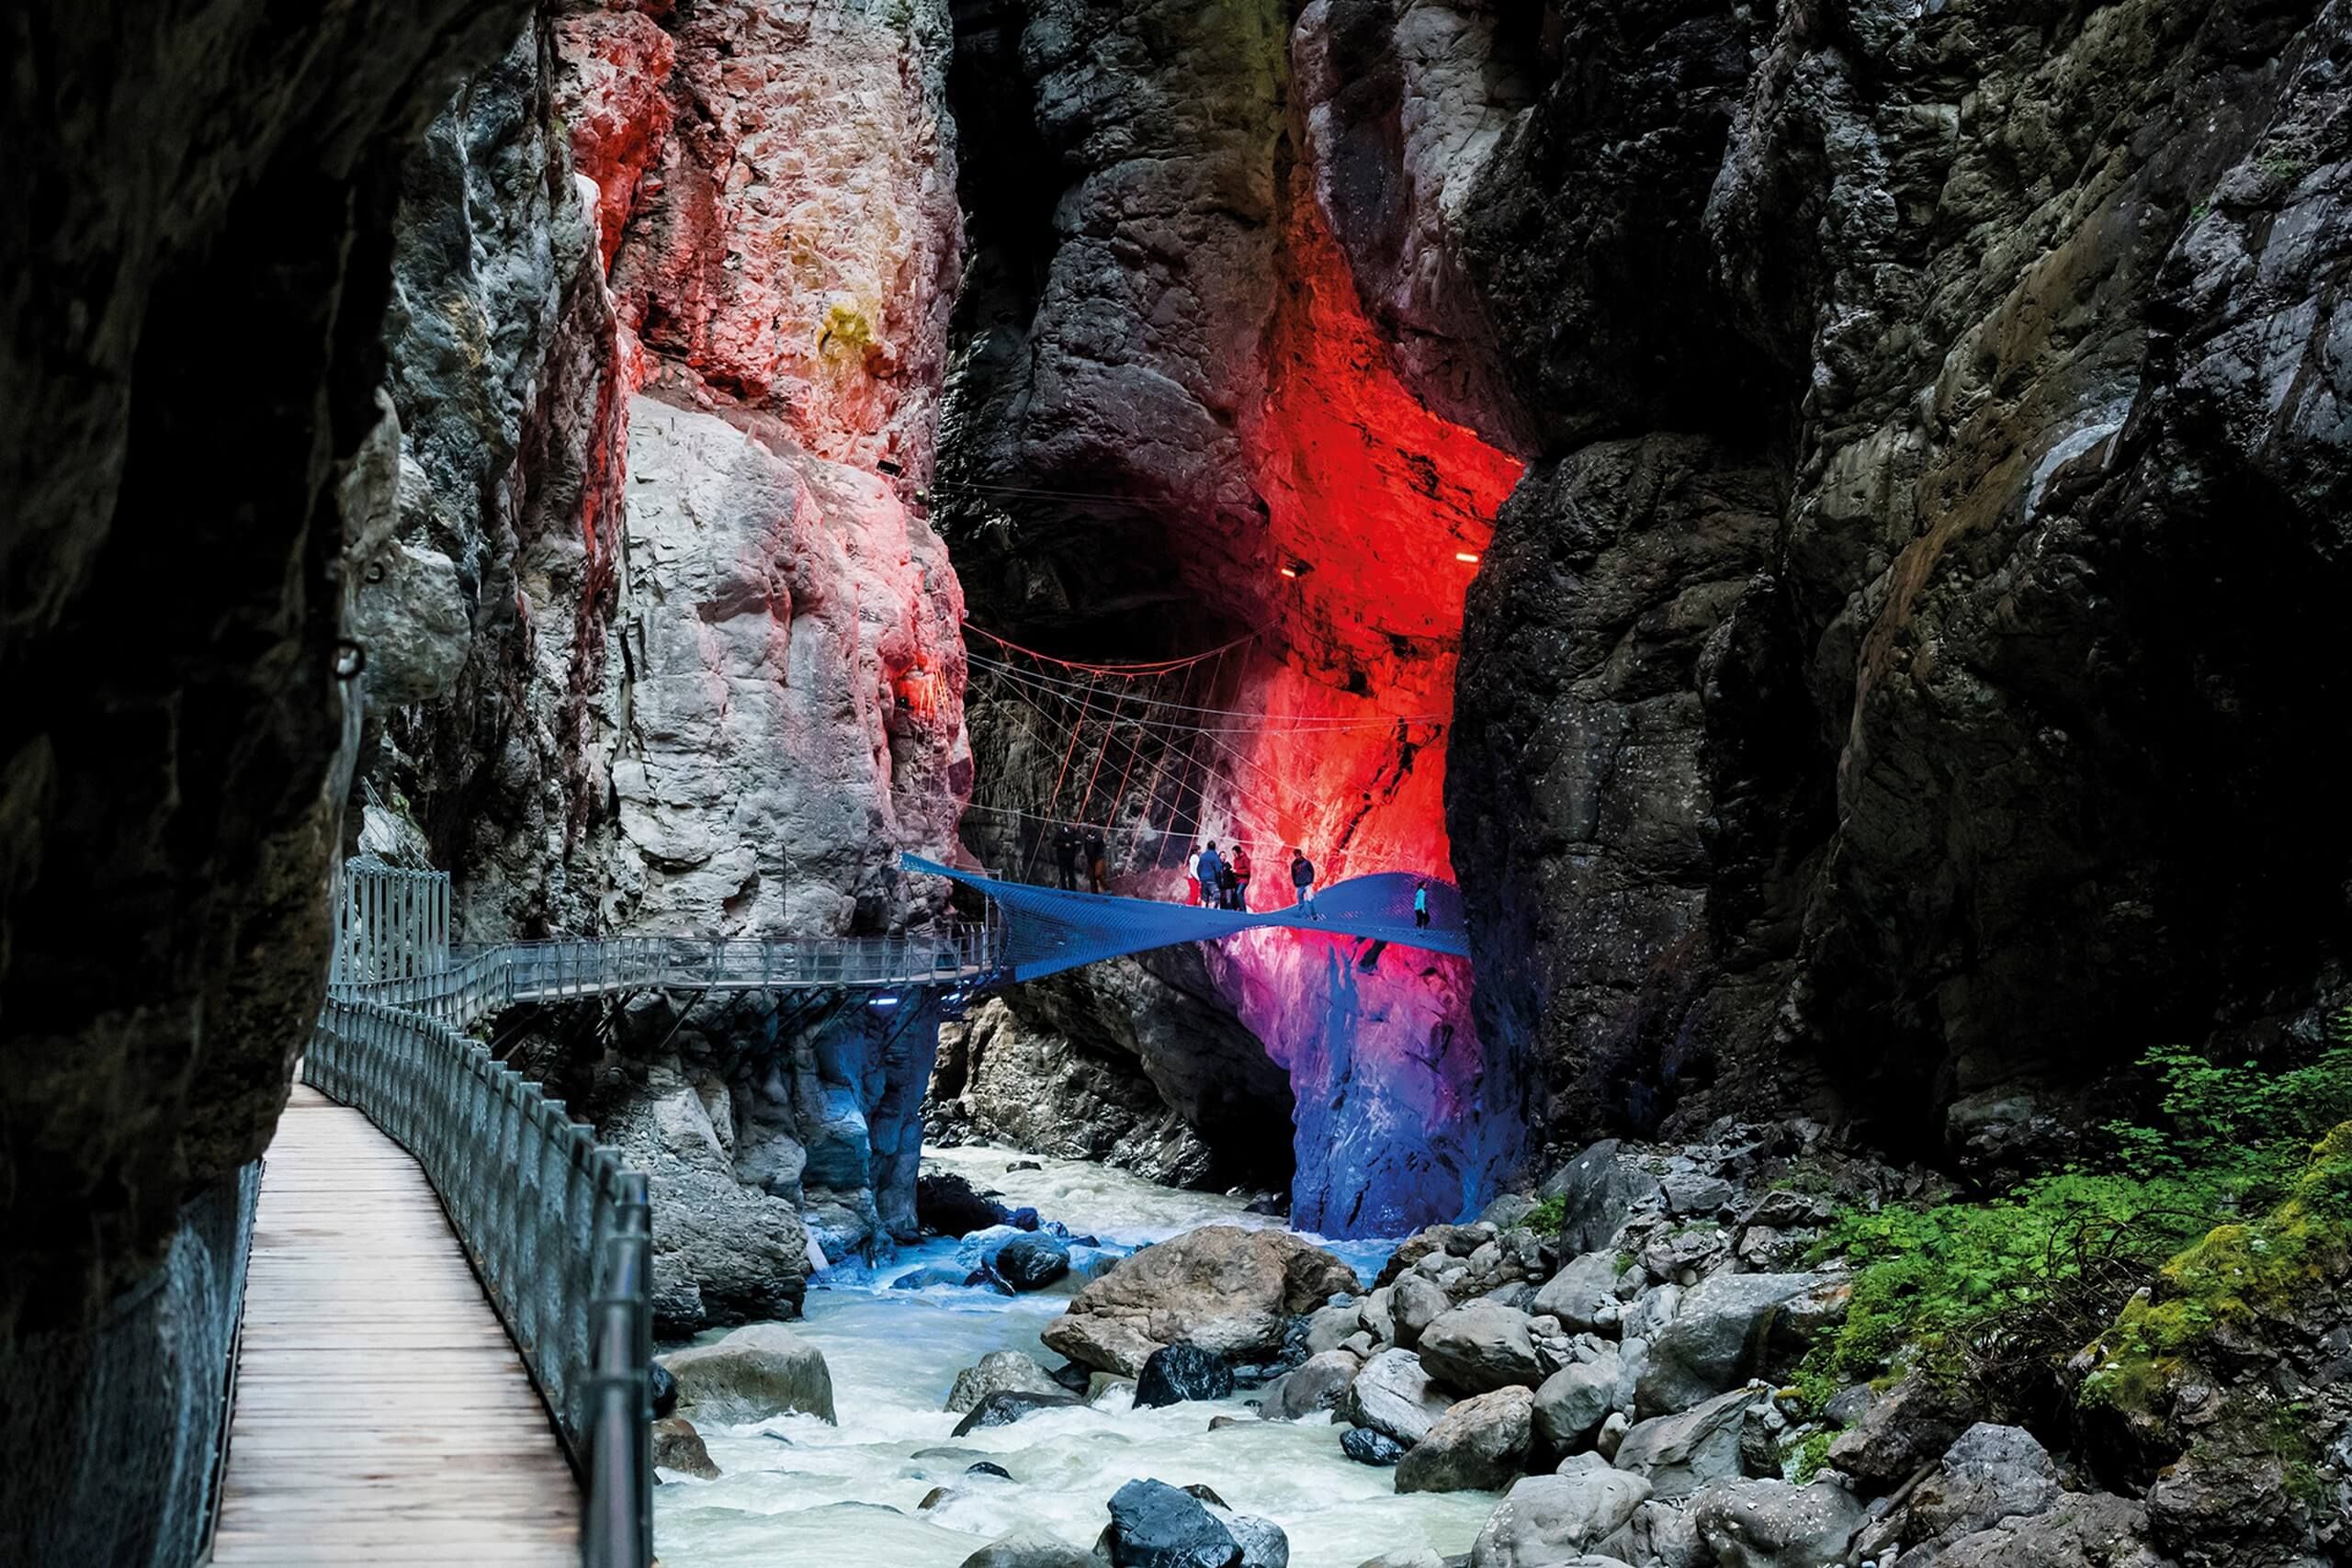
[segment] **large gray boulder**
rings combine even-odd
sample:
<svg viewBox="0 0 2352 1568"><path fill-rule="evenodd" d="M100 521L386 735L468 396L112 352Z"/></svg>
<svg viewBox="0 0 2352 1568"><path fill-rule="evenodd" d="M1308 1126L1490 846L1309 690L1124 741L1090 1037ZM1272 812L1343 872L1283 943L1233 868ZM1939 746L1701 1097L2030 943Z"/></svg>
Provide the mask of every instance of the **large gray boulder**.
<svg viewBox="0 0 2352 1568"><path fill-rule="evenodd" d="M1374 1357L1353 1379L1340 1405L1340 1415L1352 1425L1374 1430L1409 1448L1421 1440L1450 1404L1444 1395L1430 1389L1430 1381L1418 1355L1408 1350L1389 1350Z"/></svg>
<svg viewBox="0 0 2352 1568"><path fill-rule="evenodd" d="M1040 1336L1047 1346L1085 1366L1136 1376L1153 1351L1170 1344L1191 1343L1237 1362L1267 1359L1279 1349L1290 1320L1323 1306L1330 1296L1358 1289L1355 1273L1340 1258L1285 1232L1210 1225L1144 1249L1089 1283Z"/></svg>
<svg viewBox="0 0 2352 1568"><path fill-rule="evenodd" d="M1939 1464L1914 1491L1902 1520L1901 1540L1905 1545L1948 1545L1967 1535L1990 1529L2004 1518L2035 1517L2048 1510L2063 1495L2056 1464L2036 1438L2020 1427L1981 1423L1972 1427L1946 1451Z"/></svg>
<svg viewBox="0 0 2352 1568"><path fill-rule="evenodd" d="M1477 1396L1452 1406L1398 1464L1396 1483L1397 1493L1498 1489L1522 1472L1533 1429L1533 1393L1522 1387L1511 1386Z"/></svg>
<svg viewBox="0 0 2352 1568"><path fill-rule="evenodd" d="M1613 1254L1593 1251L1572 1259L1539 1290L1531 1311L1536 1315L1553 1315L1570 1332L1601 1332L1613 1330L1623 1314L1617 1292L1621 1276Z"/></svg>
<svg viewBox="0 0 2352 1568"><path fill-rule="evenodd" d="M1717 1568L1706 1556L1700 1543L1688 1509L1679 1504L1652 1500L1642 1503L1623 1526L1600 1544L1602 1553L1647 1568Z"/></svg>
<svg viewBox="0 0 2352 1568"><path fill-rule="evenodd" d="M1581 1469L1572 1473L1521 1478L1480 1531L1470 1554L1471 1568L1558 1568L1573 1562L1610 1560L1585 1556L1623 1527L1651 1493L1644 1479L1603 1467Z"/></svg>
<svg viewBox="0 0 2352 1568"><path fill-rule="evenodd" d="M1051 1396L1069 1393L1034 1358L1016 1350L1001 1350L985 1354L977 1365L959 1371L944 1407L946 1412L960 1414L972 1410L991 1393L1007 1391Z"/></svg>
<svg viewBox="0 0 2352 1568"><path fill-rule="evenodd" d="M1770 1398L1766 1389L1735 1390L1688 1411L1636 1423L1627 1431L1613 1459L1618 1468L1648 1477L1659 1499L1672 1500L1690 1496L1712 1483L1741 1476L1740 1440L1748 1414Z"/></svg>
<svg viewBox="0 0 2352 1568"><path fill-rule="evenodd" d="M2149 1517L2143 1504L2106 1494L2066 1494L2038 1516L2005 1519L1994 1528L1961 1538L1934 1559L1934 1568L2170 1568L2170 1562L2148 1545Z"/></svg>
<svg viewBox="0 0 2352 1568"><path fill-rule="evenodd" d="M1364 1363L1350 1350L1332 1349L1315 1356L1279 1380L1278 1386L1268 1391L1267 1414L1284 1419L1295 1419L1340 1408Z"/></svg>
<svg viewBox="0 0 2352 1568"><path fill-rule="evenodd" d="M1108 1503L1111 1519L1097 1544L1096 1552L1114 1568L1241 1568L1244 1550L1233 1533L1198 1496L1155 1480L1132 1480L1121 1487Z"/></svg>
<svg viewBox="0 0 2352 1568"><path fill-rule="evenodd" d="M753 1423L788 1411L815 1415L829 1422L836 1420L829 1369L818 1349L780 1324L756 1324L734 1331L714 1345L688 1348L656 1359L676 1380L680 1410L704 1424Z"/></svg>
<svg viewBox="0 0 2352 1568"><path fill-rule="evenodd" d="M1483 1297L1447 1311L1431 1321L1421 1333L1419 1348L1423 1366L1440 1382L1467 1393L1480 1393L1510 1386L1532 1388L1543 1381L1544 1370L1537 1359L1529 1326L1532 1320L1527 1313Z"/></svg>
<svg viewBox="0 0 2352 1568"><path fill-rule="evenodd" d="M1635 1414L1648 1417L1689 1409L1762 1369L1776 1314L1789 1304L1832 1282L1825 1277L1809 1274L1716 1274L1684 1293L1671 1322L1651 1340L1648 1361L1635 1389Z"/></svg>
<svg viewBox="0 0 2352 1568"><path fill-rule="evenodd" d="M1411 1349L1419 1345L1422 1335L1431 1323L1453 1308L1447 1292L1424 1274L1415 1271L1403 1275L1390 1290L1389 1306L1396 1345Z"/></svg>
<svg viewBox="0 0 2352 1568"><path fill-rule="evenodd" d="M1721 1483L1701 1494L1690 1508L1694 1534L1717 1568L1815 1568L1843 1561L1849 1540L1865 1516L1861 1502L1842 1487L1824 1480L1802 1488L1777 1478Z"/></svg>
<svg viewBox="0 0 2352 1568"><path fill-rule="evenodd" d="M1828 1458L1836 1468L1880 1488L1894 1486L1951 1447L1973 1422L1970 1412L1957 1395L1923 1376L1914 1374L1865 1410L1857 1424L1831 1442Z"/></svg>
<svg viewBox="0 0 2352 1568"><path fill-rule="evenodd" d="M1576 1156L1540 1188L1540 1197L1565 1199L1565 1212L1557 1243L1563 1253L1584 1254L1600 1249L1613 1240L1620 1226L1638 1203L1663 1198L1658 1182L1621 1156L1619 1141L1612 1139L1593 1144Z"/></svg>
<svg viewBox="0 0 2352 1568"><path fill-rule="evenodd" d="M1556 1451L1567 1452L1585 1445L1610 1414L1620 1377L1619 1357L1614 1349L1594 1359L1571 1363L1546 1379L1535 1391L1535 1413L1538 1428L1545 1442Z"/></svg>

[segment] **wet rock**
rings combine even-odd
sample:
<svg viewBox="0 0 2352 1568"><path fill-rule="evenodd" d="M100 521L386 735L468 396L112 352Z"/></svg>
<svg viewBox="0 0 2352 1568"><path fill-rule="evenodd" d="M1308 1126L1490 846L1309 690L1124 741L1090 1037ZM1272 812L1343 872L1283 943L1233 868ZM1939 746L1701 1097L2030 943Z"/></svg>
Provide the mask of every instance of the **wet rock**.
<svg viewBox="0 0 2352 1568"><path fill-rule="evenodd" d="M1714 1483L1739 1478L1742 1472L1741 1435L1749 1414L1769 1400L1769 1391L1751 1389L1731 1392L1682 1413L1640 1421L1630 1427L1611 1461L1618 1468L1648 1477L1658 1498L1668 1501L1687 1497Z"/></svg>
<svg viewBox="0 0 2352 1568"><path fill-rule="evenodd" d="M1280 1350L1292 1319L1357 1286L1354 1272L1337 1258L1286 1233L1211 1225L1138 1251L1088 1285L1040 1336L1049 1347L1092 1367L1134 1375L1154 1349L1171 1343L1190 1343L1236 1360L1268 1357Z"/></svg>
<svg viewBox="0 0 2352 1568"><path fill-rule="evenodd" d="M890 1288L895 1291L916 1291L933 1288L975 1286L984 1288L995 1283L985 1271L975 1270L960 1265L927 1265L909 1271L891 1281Z"/></svg>
<svg viewBox="0 0 2352 1568"><path fill-rule="evenodd" d="M1520 1310L1482 1297L1441 1314L1421 1331L1419 1348L1422 1364L1435 1380L1465 1393L1480 1393L1509 1386L1534 1387L1544 1377L1529 1331L1530 1315Z"/></svg>
<svg viewBox="0 0 2352 1568"><path fill-rule="evenodd" d="M1233 1371L1221 1357L1193 1344L1175 1344L1157 1349L1147 1358L1136 1380L1135 1402L1136 1408L1154 1408L1188 1401L1219 1399L1230 1395L1236 1387Z"/></svg>
<svg viewBox="0 0 2352 1568"><path fill-rule="evenodd" d="M655 1420L652 1427L652 1465L705 1480L717 1479L721 1472L709 1455L701 1436L692 1423L682 1417L670 1416Z"/></svg>
<svg viewBox="0 0 2352 1568"><path fill-rule="evenodd" d="M1062 1388L1071 1393L1082 1394L1089 1392L1093 1380L1101 1374L1078 1363L1066 1361L1059 1366L1049 1370L1049 1376Z"/></svg>
<svg viewBox="0 0 2352 1568"><path fill-rule="evenodd" d="M1343 1305L1337 1304L1318 1309L1308 1317L1306 1347L1310 1354L1317 1354L1336 1348L1363 1330L1361 1305L1351 1302Z"/></svg>
<svg viewBox="0 0 2352 1568"><path fill-rule="evenodd" d="M1089 1551L1043 1533L1019 1532L997 1540L965 1559L959 1568L1101 1568L1101 1561Z"/></svg>
<svg viewBox="0 0 2352 1568"><path fill-rule="evenodd" d="M1009 1480L1012 1479L1011 1472L1000 1464L985 1461L967 1465L965 1474L969 1475L989 1476Z"/></svg>
<svg viewBox="0 0 2352 1568"><path fill-rule="evenodd" d="M1856 1425L1832 1441L1829 1463L1879 1491L1894 1486L1951 1447L1971 1424L1973 1416L1956 1395L1926 1378L1914 1374L1869 1407Z"/></svg>
<svg viewBox="0 0 2352 1568"><path fill-rule="evenodd" d="M835 1420L832 1389L825 1360L817 1348L780 1325L760 1324L735 1330L716 1344L677 1351L659 1359L677 1381L679 1407L703 1421L730 1424L755 1422L784 1412L800 1412Z"/></svg>
<svg viewBox="0 0 2352 1568"><path fill-rule="evenodd" d="M1485 1224L1444 1224L1427 1226L1408 1237L1385 1262L1376 1280L1376 1286L1387 1286L1400 1280L1408 1270L1419 1268L1432 1273L1449 1260L1466 1259L1498 1233Z"/></svg>
<svg viewBox="0 0 2352 1568"><path fill-rule="evenodd" d="M1611 1332L1617 1327L1622 1312L1617 1293L1620 1275L1613 1254L1592 1252L1575 1258L1539 1290L1531 1309L1534 1314L1553 1315L1570 1332Z"/></svg>
<svg viewBox="0 0 2352 1568"><path fill-rule="evenodd" d="M1497 1489L1525 1471L1523 1461L1532 1437L1534 1395L1524 1387L1510 1386L1461 1402L1446 1411L1399 1463L1396 1483L1398 1493Z"/></svg>
<svg viewBox="0 0 2352 1568"><path fill-rule="evenodd" d="M1610 1138L1589 1146L1542 1185L1540 1197L1564 1199L1565 1212L1557 1244L1564 1255L1595 1252L1613 1241L1618 1229L1639 1203L1664 1198L1658 1182L1622 1156L1620 1141Z"/></svg>
<svg viewBox="0 0 2352 1568"><path fill-rule="evenodd" d="M1865 1516L1861 1503L1840 1486L1823 1480L1801 1488L1775 1478L1718 1483L1699 1495L1690 1506L1692 1527L1701 1544L1721 1568L1817 1568L1820 1564L1842 1561L1850 1539Z"/></svg>
<svg viewBox="0 0 2352 1568"><path fill-rule="evenodd" d="M1447 1568L1447 1561L1430 1547L1399 1549L1365 1561L1358 1568Z"/></svg>
<svg viewBox="0 0 2352 1568"><path fill-rule="evenodd" d="M1289 1373L1280 1382L1278 1403L1269 1404L1269 1414L1294 1420L1324 1411L1340 1409L1363 1362L1350 1350L1335 1349L1319 1354Z"/></svg>
<svg viewBox="0 0 2352 1568"><path fill-rule="evenodd" d="M1080 1406L1085 1402L1062 1393L1046 1393L1000 1390L985 1394L954 1429L952 1436L960 1437L978 1429L1011 1425L1041 1410Z"/></svg>
<svg viewBox="0 0 2352 1568"><path fill-rule="evenodd" d="M1653 1500L1642 1503L1622 1528L1600 1543L1600 1552L1643 1568L1717 1568L1702 1548L1687 1507Z"/></svg>
<svg viewBox="0 0 2352 1568"><path fill-rule="evenodd" d="M1408 1450L1385 1433L1369 1427L1351 1427L1340 1436L1340 1449L1346 1457L1357 1462L1376 1467L1394 1466L1406 1457Z"/></svg>
<svg viewBox="0 0 2352 1568"><path fill-rule="evenodd" d="M1009 1223L1009 1210L991 1195L982 1192L962 1175L947 1171L923 1170L917 1179L915 1192L916 1217L923 1228L935 1234L957 1237Z"/></svg>
<svg viewBox="0 0 2352 1568"><path fill-rule="evenodd" d="M1611 1413L1620 1374L1619 1356L1613 1351L1564 1367L1539 1385L1535 1393L1535 1418L1544 1440L1556 1452L1569 1452L1588 1442Z"/></svg>
<svg viewBox="0 0 2352 1568"><path fill-rule="evenodd" d="M650 1390L651 1408L656 1420L667 1417L674 1413L679 1397L675 1376L657 1359L650 1366Z"/></svg>
<svg viewBox="0 0 2352 1568"><path fill-rule="evenodd" d="M1057 1237L1043 1234L1025 1234L999 1248L991 1263L994 1271L1017 1292L1029 1292L1044 1288L1065 1276L1070 1269L1069 1248Z"/></svg>
<svg viewBox="0 0 2352 1568"><path fill-rule="evenodd" d="M1111 1520L1098 1544L1098 1552L1115 1568L1241 1568L1244 1550L1231 1530L1212 1514L1207 1504L1183 1491L1154 1480L1133 1480L1122 1486L1110 1501Z"/></svg>
<svg viewBox="0 0 2352 1568"><path fill-rule="evenodd" d="M1007 1391L1056 1397L1069 1392L1032 1358L1019 1351L1001 1350L986 1353L976 1366L960 1370L943 1408L950 1413L968 1413L993 1393Z"/></svg>
<svg viewBox="0 0 2352 1568"><path fill-rule="evenodd" d="M1824 1277L1807 1274L1718 1274L1685 1292L1671 1322L1650 1341L1648 1361L1636 1385L1636 1415L1656 1416L1688 1409L1762 1369L1776 1313L1826 1283Z"/></svg>
<svg viewBox="0 0 2352 1568"><path fill-rule="evenodd" d="M1416 1353L1401 1349L1384 1352L1371 1359L1351 1382L1340 1407L1341 1416L1355 1426L1378 1431L1408 1448L1419 1442L1450 1405L1446 1396L1431 1388L1429 1375Z"/></svg>
<svg viewBox="0 0 2352 1568"><path fill-rule="evenodd" d="M1231 1532L1241 1550L1240 1568L1288 1568L1290 1551L1286 1534L1272 1521L1260 1517L1237 1513L1213 1502L1209 1512Z"/></svg>
<svg viewBox="0 0 2352 1568"><path fill-rule="evenodd" d="M1643 1478L1603 1468L1519 1479L1480 1531L1470 1552L1471 1568L1557 1568L1567 1563L1587 1562L1601 1542L1619 1529L1650 1494L1649 1484Z"/></svg>

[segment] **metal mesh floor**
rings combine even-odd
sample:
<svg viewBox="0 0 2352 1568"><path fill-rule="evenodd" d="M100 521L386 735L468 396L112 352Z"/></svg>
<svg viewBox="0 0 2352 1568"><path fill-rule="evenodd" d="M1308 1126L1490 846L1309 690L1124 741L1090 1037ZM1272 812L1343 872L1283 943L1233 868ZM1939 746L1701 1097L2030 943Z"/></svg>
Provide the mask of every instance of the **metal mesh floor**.
<svg viewBox="0 0 2352 1568"><path fill-rule="evenodd" d="M1430 925L1423 930L1413 923L1412 900L1418 877L1408 873L1387 873L1352 878L1316 891L1314 916L1296 907L1247 913L1005 881L958 870L912 855L904 855L904 868L947 877L982 893L1003 911L1006 930L1002 953L1004 974L1012 980L1029 980L1114 957L1194 941L1215 940L1249 931L1281 928L1357 937L1466 958L1460 894L1450 883L1429 880Z"/></svg>

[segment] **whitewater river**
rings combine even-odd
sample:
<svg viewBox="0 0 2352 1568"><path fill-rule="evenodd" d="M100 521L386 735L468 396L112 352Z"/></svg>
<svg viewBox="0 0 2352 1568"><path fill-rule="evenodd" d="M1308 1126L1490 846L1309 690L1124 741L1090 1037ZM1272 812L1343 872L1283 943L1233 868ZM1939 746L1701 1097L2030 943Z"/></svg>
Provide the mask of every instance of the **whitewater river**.
<svg viewBox="0 0 2352 1568"><path fill-rule="evenodd" d="M1215 1416L1249 1416L1243 1398L1135 1412L1116 1394L1116 1406L1051 1411L954 1439L958 1417L941 1409L956 1372L993 1349L1023 1349L1053 1367L1062 1359L1042 1348L1037 1334L1076 1287L1011 1298L963 1288L892 1292L888 1280L916 1267L953 1258L953 1241L910 1248L875 1272L838 1269L813 1287L796 1331L821 1348L830 1367L840 1426L793 1415L749 1427L700 1428L722 1477L707 1483L664 1473L656 1495L657 1549L666 1568L772 1568L782 1562L870 1568L955 1568L981 1545L1013 1529L1040 1530L1089 1548L1107 1519L1106 1500L1124 1482L1139 1477L1211 1485L1235 1510L1271 1517L1289 1534L1294 1568L1351 1568L1382 1552L1424 1544L1448 1554L1465 1551L1496 1501L1490 1494L1395 1495L1392 1472L1345 1461L1328 1416L1295 1424L1251 1421L1209 1432ZM1242 1213L1239 1200L1170 1190L1087 1163L1044 1160L1042 1170L1008 1172L1014 1151L981 1147L927 1151L925 1159L1123 1249L1212 1223L1276 1226L1280 1222ZM1333 1248L1366 1274L1391 1250L1386 1244L1351 1243ZM981 1458L1003 1466L1012 1481L964 1473ZM919 1513L917 1504L939 1485L956 1489L948 1501Z"/></svg>

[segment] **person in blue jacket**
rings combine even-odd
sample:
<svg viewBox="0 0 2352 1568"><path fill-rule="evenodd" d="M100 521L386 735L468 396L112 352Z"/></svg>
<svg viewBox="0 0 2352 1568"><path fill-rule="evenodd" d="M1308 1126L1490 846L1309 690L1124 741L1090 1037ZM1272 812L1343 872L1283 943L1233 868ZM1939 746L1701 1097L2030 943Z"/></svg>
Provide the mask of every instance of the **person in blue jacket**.
<svg viewBox="0 0 2352 1568"><path fill-rule="evenodd" d="M1413 902L1414 922L1417 929L1426 929L1430 923L1427 879L1417 880Z"/></svg>
<svg viewBox="0 0 2352 1568"><path fill-rule="evenodd" d="M1216 842L1209 841L1197 858L1193 868L1198 886L1201 904L1214 907L1219 902L1221 859L1217 853Z"/></svg>

